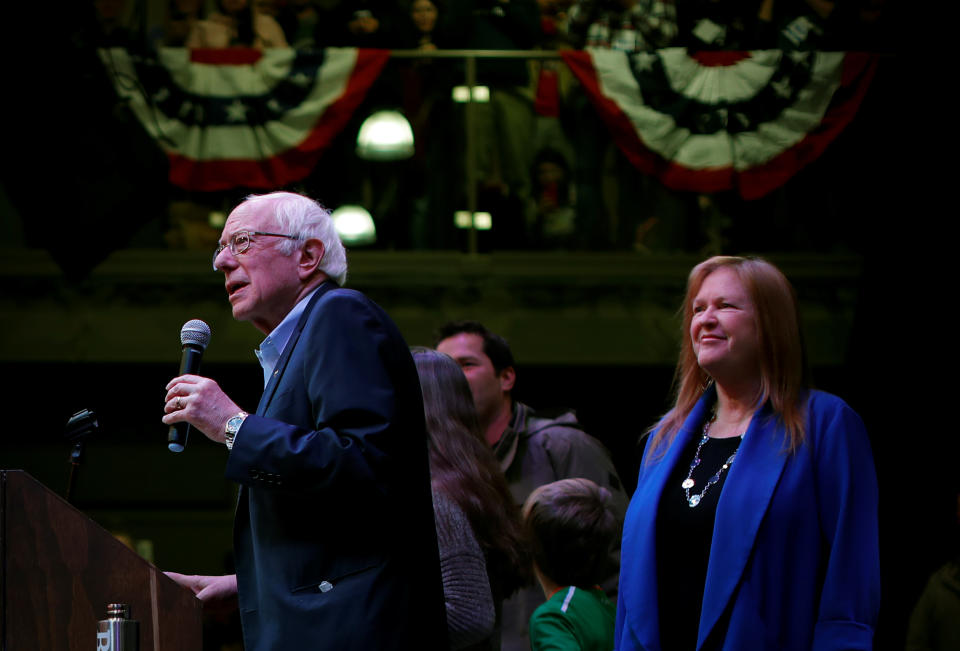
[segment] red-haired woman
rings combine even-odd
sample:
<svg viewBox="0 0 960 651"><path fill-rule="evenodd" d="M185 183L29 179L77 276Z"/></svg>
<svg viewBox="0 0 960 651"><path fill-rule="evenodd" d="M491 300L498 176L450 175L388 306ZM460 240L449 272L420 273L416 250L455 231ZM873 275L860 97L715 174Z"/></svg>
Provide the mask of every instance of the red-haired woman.
<svg viewBox="0 0 960 651"><path fill-rule="evenodd" d="M713 257L694 267L689 277L683 311L683 339L677 371L676 404L650 432L624 528L616 636L618 650L769 649L871 649L879 604L877 484L868 438L861 419L838 397L808 389L795 293L784 275L769 262L755 258Z"/></svg>

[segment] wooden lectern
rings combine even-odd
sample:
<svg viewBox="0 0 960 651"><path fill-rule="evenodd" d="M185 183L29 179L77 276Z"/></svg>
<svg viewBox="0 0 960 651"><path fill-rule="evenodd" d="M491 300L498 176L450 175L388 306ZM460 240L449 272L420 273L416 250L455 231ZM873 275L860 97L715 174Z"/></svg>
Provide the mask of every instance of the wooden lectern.
<svg viewBox="0 0 960 651"><path fill-rule="evenodd" d="M200 651L202 644L201 602L82 513L23 471L0 469L0 648L4 651L40 650L47 651L89 651L97 648L97 622L105 618L108 603L130 604L131 618L139 622L140 651Z"/></svg>

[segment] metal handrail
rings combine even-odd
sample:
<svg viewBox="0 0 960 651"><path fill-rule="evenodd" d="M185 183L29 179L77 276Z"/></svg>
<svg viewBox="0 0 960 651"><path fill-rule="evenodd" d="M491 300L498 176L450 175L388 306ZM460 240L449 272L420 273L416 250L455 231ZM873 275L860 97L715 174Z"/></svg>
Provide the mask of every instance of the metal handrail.
<svg viewBox="0 0 960 651"><path fill-rule="evenodd" d="M561 57L559 51L553 50L492 50L470 49L443 49L431 50L409 49L394 49L389 51L392 58L512 58L535 59L557 59Z"/></svg>

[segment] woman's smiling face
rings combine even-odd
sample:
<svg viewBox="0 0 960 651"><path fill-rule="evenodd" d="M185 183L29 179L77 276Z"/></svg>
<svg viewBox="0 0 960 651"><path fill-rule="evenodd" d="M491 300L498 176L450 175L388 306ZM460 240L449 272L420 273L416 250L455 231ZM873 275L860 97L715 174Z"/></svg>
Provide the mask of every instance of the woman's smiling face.
<svg viewBox="0 0 960 651"><path fill-rule="evenodd" d="M759 376L759 340L756 322L755 306L743 284L734 270L726 267L720 267L709 274L704 280L693 301L690 334L694 352L701 367L714 378L725 375L732 378L743 379L750 376Z"/></svg>

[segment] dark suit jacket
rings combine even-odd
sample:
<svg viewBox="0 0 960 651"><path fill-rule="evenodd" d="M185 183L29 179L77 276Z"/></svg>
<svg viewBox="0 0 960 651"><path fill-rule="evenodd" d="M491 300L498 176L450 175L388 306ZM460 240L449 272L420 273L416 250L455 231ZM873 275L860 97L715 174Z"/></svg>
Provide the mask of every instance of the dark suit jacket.
<svg viewBox="0 0 960 651"><path fill-rule="evenodd" d="M240 611L246 651L313 649L432 649L445 647L446 628L430 489L426 435L418 377L407 346L390 318L365 296L327 282L316 291L285 347L256 411L241 426L227 464L226 477L241 483L234 533Z"/></svg>
<svg viewBox="0 0 960 651"><path fill-rule="evenodd" d="M806 406L806 441L793 455L784 450L784 431L766 405L749 426L719 497L699 626L698 647L733 651L836 650L871 649L879 610L878 489L868 438L861 419L838 397L811 390ZM622 543L622 559L616 630L617 650L660 650L657 581L671 578L657 576L656 531L658 503L672 469L681 461L683 446L700 432L716 397L712 387L695 406L664 456L653 464L642 462L636 490L628 510Z"/></svg>

